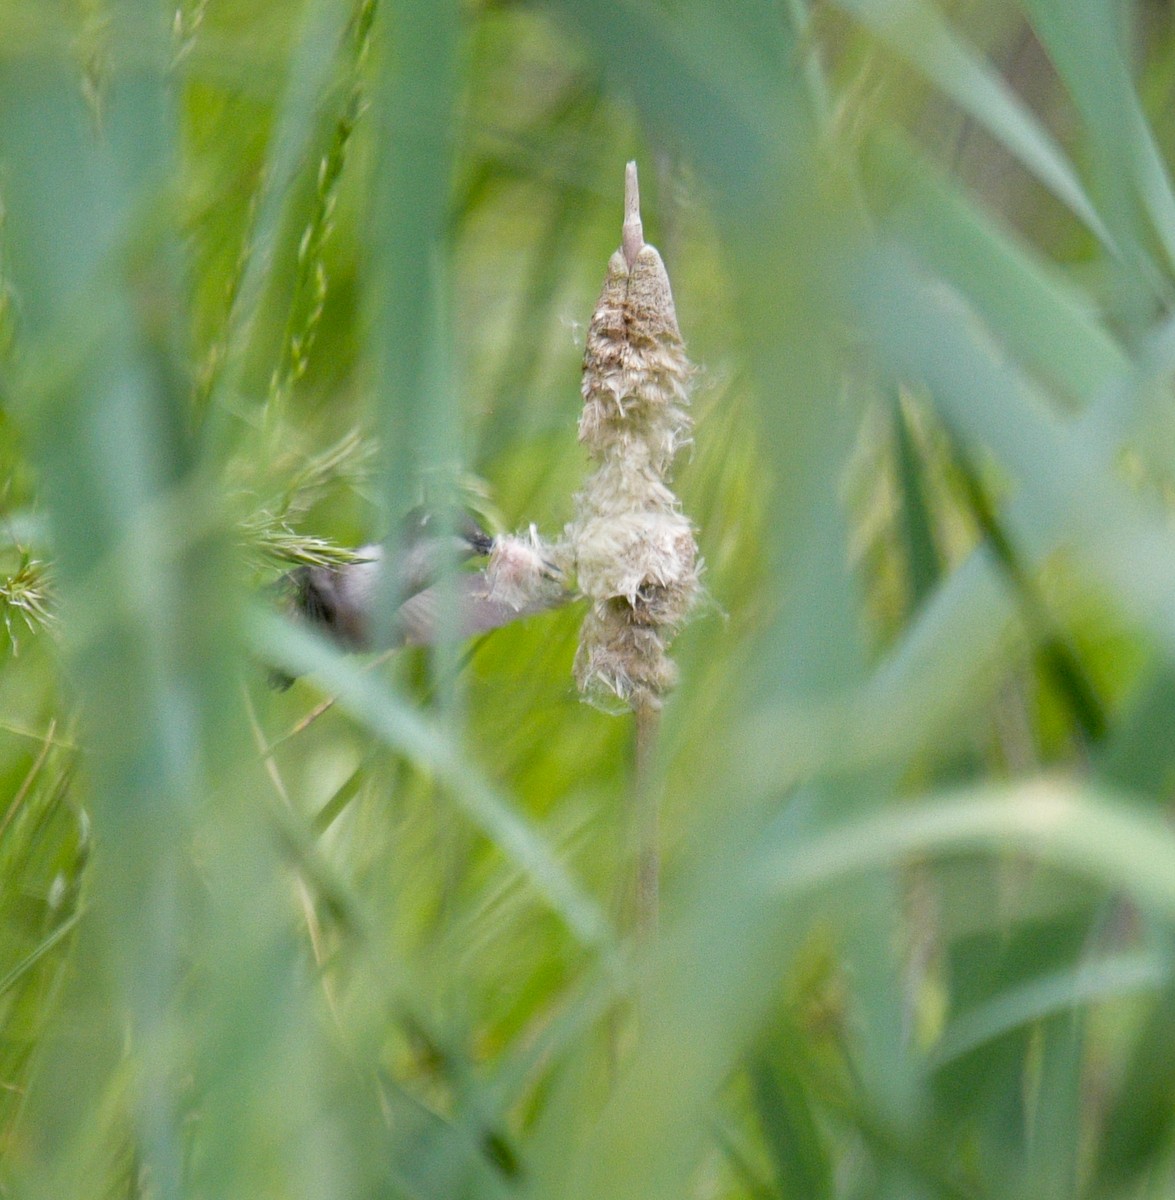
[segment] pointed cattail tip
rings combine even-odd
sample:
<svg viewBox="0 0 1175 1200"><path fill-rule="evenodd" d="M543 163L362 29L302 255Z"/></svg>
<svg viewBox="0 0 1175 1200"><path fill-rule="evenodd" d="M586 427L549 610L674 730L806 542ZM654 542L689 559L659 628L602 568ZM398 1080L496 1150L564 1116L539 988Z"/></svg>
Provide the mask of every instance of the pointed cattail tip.
<svg viewBox="0 0 1175 1200"><path fill-rule="evenodd" d="M635 160L631 160L626 163L625 172L625 205L626 217L630 212L639 211L639 190L637 164Z"/></svg>
<svg viewBox="0 0 1175 1200"><path fill-rule="evenodd" d="M567 531L567 542L580 589L594 602L582 627L574 671L581 691L594 701L640 709L653 708L676 681L676 671L667 653L669 641L687 619L698 595L700 563L693 530L666 481L678 449L689 440L690 421L686 408L692 371L679 332L668 274L657 250L644 242L636 163L626 164L622 249L610 258L605 283L588 329L583 367L580 437L599 465L577 498L576 518Z"/></svg>
<svg viewBox="0 0 1175 1200"><path fill-rule="evenodd" d="M624 217L622 229L623 234L622 239L624 254L627 265L631 269L644 244L643 229L640 211L639 186L636 161L626 163Z"/></svg>

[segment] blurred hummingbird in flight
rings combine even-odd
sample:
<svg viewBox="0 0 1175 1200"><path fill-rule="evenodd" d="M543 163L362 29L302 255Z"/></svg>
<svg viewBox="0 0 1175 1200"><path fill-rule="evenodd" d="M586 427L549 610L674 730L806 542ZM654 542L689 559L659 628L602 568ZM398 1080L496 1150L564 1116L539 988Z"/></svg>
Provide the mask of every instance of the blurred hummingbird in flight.
<svg viewBox="0 0 1175 1200"><path fill-rule="evenodd" d="M285 574L278 583L289 613L345 650L354 652L433 643L442 633L446 586L452 588L453 605L448 632L460 639L488 631L565 602L572 594L554 587L526 604L511 603L495 594L486 569L462 570L465 563L492 555L496 540L466 511L457 512L446 522L434 510L418 507L405 516L399 537L359 548L354 562L334 565L300 566ZM387 570L392 570L397 604L388 634L376 644L376 610ZM275 686L285 690L293 681L292 677L276 671L270 676ZM440 582L446 571L451 572L449 580ZM558 578L557 569L551 566L552 578Z"/></svg>

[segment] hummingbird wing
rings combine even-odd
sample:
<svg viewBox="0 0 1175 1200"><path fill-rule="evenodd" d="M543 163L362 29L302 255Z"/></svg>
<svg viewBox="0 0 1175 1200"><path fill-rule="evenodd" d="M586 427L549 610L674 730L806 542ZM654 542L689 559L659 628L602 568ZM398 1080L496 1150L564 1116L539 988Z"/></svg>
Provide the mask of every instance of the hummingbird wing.
<svg viewBox="0 0 1175 1200"><path fill-rule="evenodd" d="M492 597L485 571L456 574L451 581L453 607L451 636L462 639L499 628L513 622L562 605L573 597L567 592L546 596L520 608ZM401 644L426 645L434 643L445 632L443 624L445 595L441 584L434 584L411 597L401 605L396 614L398 638Z"/></svg>
<svg viewBox="0 0 1175 1200"><path fill-rule="evenodd" d="M455 571L449 580L439 584L437 577L447 564L490 553L493 541L474 523L445 538L426 537L422 519L418 542L408 545L396 569L397 585L405 598L396 611L392 636L381 647L433 644L446 632L460 641L566 603L574 596L559 587L519 607L493 595L487 571ZM348 651L373 650L372 620L381 578L388 557L383 546L374 545L361 548L362 561L337 567L302 567L284 577L290 611ZM270 681L282 691L293 682L292 677L273 671Z"/></svg>

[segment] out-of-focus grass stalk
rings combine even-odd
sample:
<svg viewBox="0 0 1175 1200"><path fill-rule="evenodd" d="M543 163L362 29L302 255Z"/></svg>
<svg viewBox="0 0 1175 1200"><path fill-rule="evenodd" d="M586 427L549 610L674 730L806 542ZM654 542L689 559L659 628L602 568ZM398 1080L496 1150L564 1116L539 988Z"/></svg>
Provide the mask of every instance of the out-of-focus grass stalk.
<svg viewBox="0 0 1175 1200"><path fill-rule="evenodd" d="M647 941L655 935L659 924L661 877L660 779L656 767L656 748L661 719L660 707L638 700L633 713L635 732L635 759L633 792L636 859L635 870L635 931L639 940Z"/></svg>
<svg viewBox="0 0 1175 1200"><path fill-rule="evenodd" d="M230 283L223 333L213 345L199 380L201 401L211 404L205 437L210 447L220 450L232 442L230 417L242 402L242 394L261 305L271 285L279 247L282 219L292 190L313 139L319 108L335 74L338 46L347 22L347 0L311 0L302 18L302 29L289 73L289 84L279 113L259 190L253 201L250 220Z"/></svg>
<svg viewBox="0 0 1175 1200"><path fill-rule="evenodd" d="M109 1066L109 1044L123 1002L138 1055L131 1093L137 1151L164 1198L182 1193L182 1102L176 1088L176 994L190 880L181 854L205 779L204 738L217 724L213 694L223 655L209 639L208 618L219 611L213 552L175 549L171 527L151 527L131 548L122 545L137 513L178 486L191 466L183 440L182 395L172 386L167 357L177 292L170 245L157 226L146 245L132 241L149 206L164 201L173 159L171 112L163 76L169 56L168 28L156 6L125 0L111 10L111 74L105 89L102 135L96 137L62 66L7 60L0 69L0 149L9 183L14 236L13 277L21 298L33 363L64 330L100 311L104 320L79 340L85 348L51 392L25 393L20 414L42 473L65 606L79 604L88 579L117 548L126 551L127 572L95 598L108 612L101 634L73 651L99 850L93 884L94 929L85 938L109 952L107 983L111 1012L76 1051L79 1116L68 1120L63 1112L33 1128L41 1141L30 1165L32 1185L78 1194L90 1165L82 1148L91 1135L80 1115L99 1108ZM93 302L104 291L102 308L78 306L82 296ZM52 1096L53 1069L38 1097Z"/></svg>
<svg viewBox="0 0 1175 1200"><path fill-rule="evenodd" d="M175 118L167 73L171 48L165 16L150 0L127 0L111 6L110 56L98 131L78 95L69 60L15 51L0 58L0 150L12 231L12 278L22 315L19 369L13 372L13 406L35 461L50 521L70 678L81 710L85 800L92 815L95 847L88 896L60 1017L44 1040L35 1084L22 1113L19 1159L10 1166L30 1196L81 1196L114 1185L123 1154L163 1198L189 1194L189 1187L244 1195L294 1174L292 1130L304 1147L320 1095L308 1082L322 1051L296 947L287 939L288 897L280 872L279 840L262 819L262 773L250 764L238 691L240 578L213 473L197 462L182 368L187 320L174 224ZM200 1149L190 1154L190 1115L200 1096Z"/></svg>
<svg viewBox="0 0 1175 1200"><path fill-rule="evenodd" d="M433 527L441 538L455 531L457 488L467 441L460 421L451 317L452 253L451 225L463 24L458 0L382 0L373 31L373 59L379 71L373 102L376 131L370 265L365 281L371 317L367 359L373 369L374 419L380 440L378 495L389 564L398 563L408 537L404 516L422 501L432 512ZM436 640L428 651L435 707L452 721L448 736L457 741L461 650L457 640L458 600L453 561L444 560L437 581ZM434 838L442 860L442 900L437 918L442 925L451 917L455 892L471 850L467 831L458 823L438 819ZM404 582L396 569L381 572L373 624L376 644L389 645Z"/></svg>
<svg viewBox="0 0 1175 1200"><path fill-rule="evenodd" d="M326 150L318 165L311 217L298 242L296 275L277 363L272 374L266 412L271 425L280 420L291 390L307 369L325 305L328 285L323 251L333 230L338 190L355 126L364 110L363 70L368 54L378 0L359 0L348 26L346 41L347 59L341 68L343 97Z"/></svg>
<svg viewBox="0 0 1175 1200"><path fill-rule="evenodd" d="M437 507L439 522L452 521L450 508L463 442L458 425L448 318L450 303L449 230L461 24L455 0L382 0L375 29L380 85L375 99L378 151L373 201L375 217L371 276L373 311L371 359L375 367L377 418L381 441L381 499L389 529L418 501L422 487ZM389 631L399 599L395 571L384 573L376 631Z"/></svg>

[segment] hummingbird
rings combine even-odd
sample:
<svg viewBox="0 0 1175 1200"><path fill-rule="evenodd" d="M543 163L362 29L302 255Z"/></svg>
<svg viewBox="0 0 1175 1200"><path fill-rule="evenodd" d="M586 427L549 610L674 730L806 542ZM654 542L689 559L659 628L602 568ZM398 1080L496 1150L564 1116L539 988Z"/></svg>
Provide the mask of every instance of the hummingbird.
<svg viewBox="0 0 1175 1200"><path fill-rule="evenodd" d="M561 603L564 594L556 588L527 603L510 602L498 596L485 568L474 570L463 569L464 564L491 556L497 542L468 512L460 511L444 522L434 510L418 507L405 516L399 537L359 548L354 562L328 566L300 566L277 581L289 613L349 653L433 643L443 630L463 638L486 632ZM390 569L398 602L388 635L376 646L375 608ZM286 690L294 678L274 670L270 680L277 689ZM442 625L442 604L452 599L452 625ZM439 581L446 570L453 572L446 583L452 590L447 596Z"/></svg>

